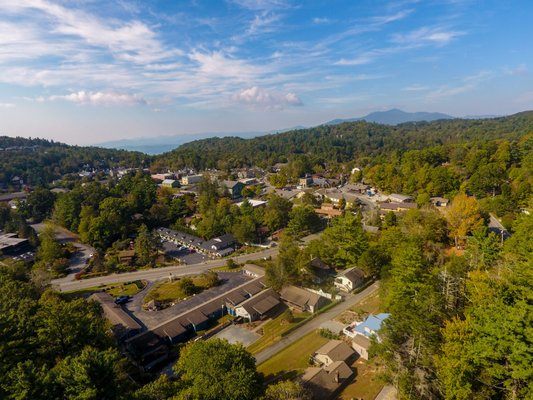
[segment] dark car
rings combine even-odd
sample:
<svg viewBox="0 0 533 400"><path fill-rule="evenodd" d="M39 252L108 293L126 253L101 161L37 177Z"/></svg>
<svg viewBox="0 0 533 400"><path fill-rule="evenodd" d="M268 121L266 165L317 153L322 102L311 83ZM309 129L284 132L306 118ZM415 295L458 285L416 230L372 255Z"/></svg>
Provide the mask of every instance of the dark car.
<svg viewBox="0 0 533 400"><path fill-rule="evenodd" d="M130 297L128 296L120 296L116 298L115 299L115 303L120 305L125 304L129 301Z"/></svg>

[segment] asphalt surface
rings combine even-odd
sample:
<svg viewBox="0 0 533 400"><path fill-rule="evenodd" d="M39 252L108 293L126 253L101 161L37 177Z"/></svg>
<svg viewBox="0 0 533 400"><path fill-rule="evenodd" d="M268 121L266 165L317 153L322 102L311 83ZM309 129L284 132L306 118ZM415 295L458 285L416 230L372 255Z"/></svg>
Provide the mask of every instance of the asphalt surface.
<svg viewBox="0 0 533 400"><path fill-rule="evenodd" d="M63 279L53 280L52 285L60 291L70 291L83 289L91 287L138 280L156 281L162 279L169 278L170 275L177 277L189 275L199 274L211 268L221 267L226 265L227 259L225 259L207 261L199 264L187 265L179 265L138 271L126 273L108 275L106 276L76 281L64 281ZM235 262L242 263L252 259L276 256L279 248L275 247L258 252L234 257L233 258Z"/></svg>
<svg viewBox="0 0 533 400"><path fill-rule="evenodd" d="M149 329L167 321L175 316L198 306L235 288L252 279L241 273L233 272L219 272L218 275L221 282L218 286L207 290L167 308L157 311L146 311L142 309L143 300L152 284L133 297L133 299L124 306L129 311Z"/></svg>
<svg viewBox="0 0 533 400"><path fill-rule="evenodd" d="M54 287L60 291L70 291L84 289L96 286L108 285L113 283L128 282L136 280L156 281L162 279L168 278L171 274L177 277L202 273L209 269L225 266L228 259L217 259L189 265L178 265L165 267L111 275L76 281L61 279L56 279L51 282ZM278 246L257 252L233 257L234 262L243 263L249 260L272 257L278 254ZM301 242L308 243L309 241L320 237L320 233L301 238Z"/></svg>
<svg viewBox="0 0 533 400"><path fill-rule="evenodd" d="M358 294L347 296L345 301L340 303L331 309L308 322L288 335L278 342L261 352L255 355L256 363L260 364L273 356L302 337L320 327L322 323L332 319L346 310L360 302L379 289L379 282L376 282Z"/></svg>

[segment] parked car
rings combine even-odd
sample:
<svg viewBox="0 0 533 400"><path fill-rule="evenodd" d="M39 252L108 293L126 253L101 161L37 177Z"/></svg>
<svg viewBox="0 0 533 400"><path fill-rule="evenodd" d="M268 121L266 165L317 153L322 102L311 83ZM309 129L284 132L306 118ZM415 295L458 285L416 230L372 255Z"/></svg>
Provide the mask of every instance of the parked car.
<svg viewBox="0 0 533 400"><path fill-rule="evenodd" d="M115 299L115 303L121 305L125 304L129 301L130 297L130 296L125 295L127 296L120 296L116 298Z"/></svg>

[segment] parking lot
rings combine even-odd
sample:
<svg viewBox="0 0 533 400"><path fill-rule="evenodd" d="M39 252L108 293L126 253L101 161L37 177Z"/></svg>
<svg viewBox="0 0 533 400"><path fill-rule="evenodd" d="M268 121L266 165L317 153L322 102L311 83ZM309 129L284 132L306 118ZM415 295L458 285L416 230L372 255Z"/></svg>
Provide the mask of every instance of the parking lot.
<svg viewBox="0 0 533 400"><path fill-rule="evenodd" d="M187 265L192 264L196 264L201 263L208 260L208 257L200 253L196 252L192 252L188 249L184 247L179 246L171 242L165 241L161 244L167 256L177 259Z"/></svg>

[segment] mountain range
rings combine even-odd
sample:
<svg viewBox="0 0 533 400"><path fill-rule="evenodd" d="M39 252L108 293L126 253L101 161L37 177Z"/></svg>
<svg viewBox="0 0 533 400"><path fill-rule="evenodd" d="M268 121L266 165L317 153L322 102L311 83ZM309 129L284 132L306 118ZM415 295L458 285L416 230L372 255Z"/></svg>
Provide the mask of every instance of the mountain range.
<svg viewBox="0 0 533 400"><path fill-rule="evenodd" d="M346 122L351 122L364 120L364 121L390 125L395 125L408 122L416 122L425 121L429 122L437 120L448 119L454 119L455 117L446 114L434 112L435 113L425 112L407 112L397 109L390 109L392 110L373 112L363 117L344 119L335 119L327 122L323 125L334 125Z"/></svg>
<svg viewBox="0 0 533 400"><path fill-rule="evenodd" d="M117 140L96 144L96 146L135 151L140 151L149 154L160 154L171 150L181 145L192 141L214 137L238 137L247 139L270 134L274 134L294 130L305 129L304 125L290 128L272 131L240 132L210 132L204 133L163 136ZM456 118L446 114L434 112L407 112L397 109L392 109L387 111L374 112L362 117L343 119L335 119L322 124L325 125L336 125L344 122L365 121L388 125L395 125L408 122L430 121L450 119ZM466 118L475 119L474 115Z"/></svg>

